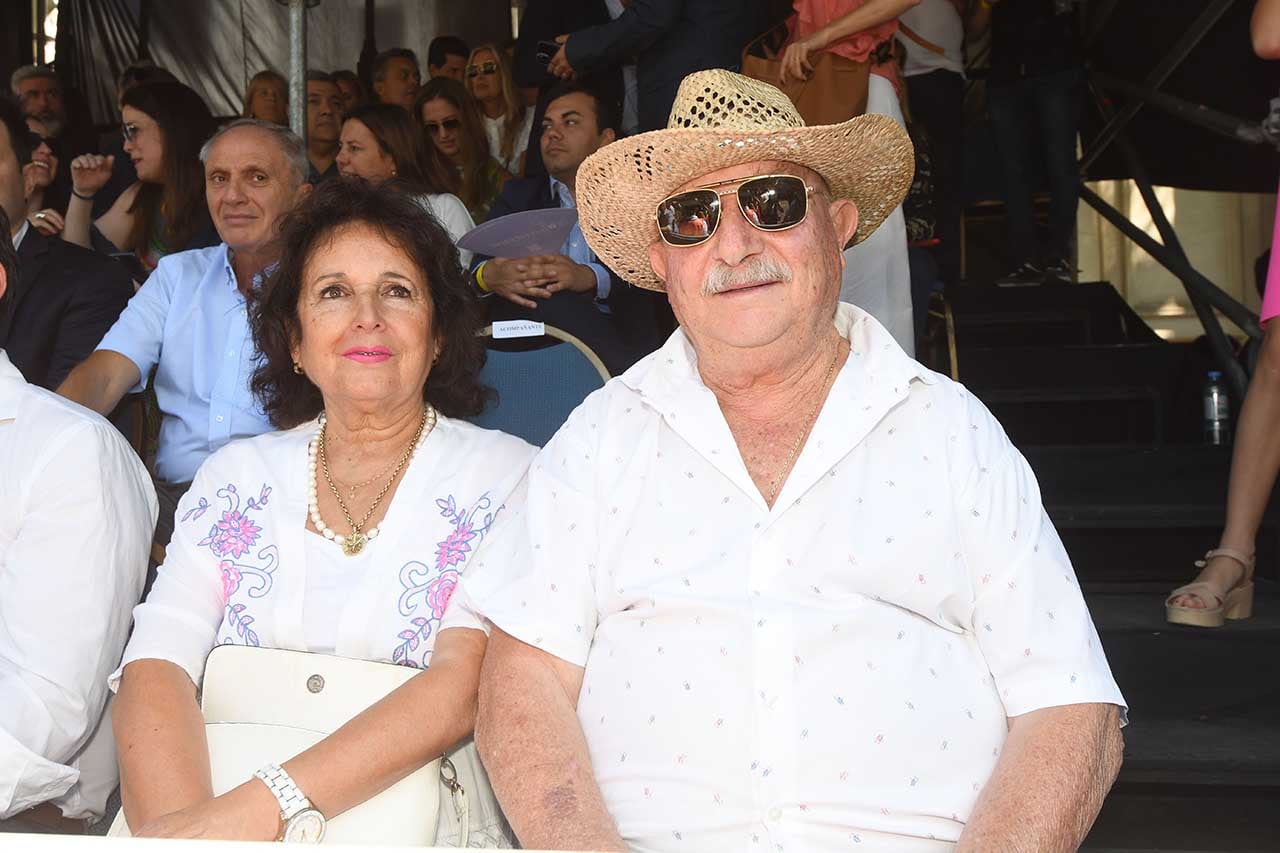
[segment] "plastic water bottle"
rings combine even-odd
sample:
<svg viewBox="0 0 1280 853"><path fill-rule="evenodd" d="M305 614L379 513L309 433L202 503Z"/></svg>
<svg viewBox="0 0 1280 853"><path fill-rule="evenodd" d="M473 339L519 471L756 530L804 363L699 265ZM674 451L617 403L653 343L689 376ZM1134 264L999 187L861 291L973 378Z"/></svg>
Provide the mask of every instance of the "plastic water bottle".
<svg viewBox="0 0 1280 853"><path fill-rule="evenodd" d="M1203 394L1204 427L1206 443L1213 445L1224 445L1230 442L1230 421L1229 400L1226 387L1222 379L1222 372L1216 371L1209 371Z"/></svg>

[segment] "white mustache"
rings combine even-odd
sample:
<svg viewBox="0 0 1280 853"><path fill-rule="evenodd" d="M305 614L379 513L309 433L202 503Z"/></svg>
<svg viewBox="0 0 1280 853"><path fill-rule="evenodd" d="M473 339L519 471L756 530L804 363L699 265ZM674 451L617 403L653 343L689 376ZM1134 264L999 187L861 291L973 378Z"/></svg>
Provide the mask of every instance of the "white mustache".
<svg viewBox="0 0 1280 853"><path fill-rule="evenodd" d="M710 296L735 287L774 281L789 283L792 279L792 269L782 261L767 257L756 257L732 267L720 263L709 271L702 287L702 296Z"/></svg>

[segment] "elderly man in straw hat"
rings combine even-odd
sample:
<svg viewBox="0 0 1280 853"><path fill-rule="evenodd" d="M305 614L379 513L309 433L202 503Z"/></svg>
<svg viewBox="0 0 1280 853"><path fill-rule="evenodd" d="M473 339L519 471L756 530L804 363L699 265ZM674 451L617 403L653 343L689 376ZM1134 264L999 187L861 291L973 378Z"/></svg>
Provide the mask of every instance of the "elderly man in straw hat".
<svg viewBox="0 0 1280 853"><path fill-rule="evenodd" d="M777 89L714 69L684 79L668 128L612 143L587 159L578 174L579 209L587 241L623 278L667 293L681 326L666 345L585 401L540 455L459 589L495 626L481 678L477 742L505 811L525 846L600 850L785 851L1075 850L1096 815L1121 763L1123 706L1062 543L1044 514L1033 473L985 408L961 387L911 361L871 316L838 300L844 243L870 235L905 193L914 169L909 139L891 119L870 114L836 126L807 128Z"/></svg>

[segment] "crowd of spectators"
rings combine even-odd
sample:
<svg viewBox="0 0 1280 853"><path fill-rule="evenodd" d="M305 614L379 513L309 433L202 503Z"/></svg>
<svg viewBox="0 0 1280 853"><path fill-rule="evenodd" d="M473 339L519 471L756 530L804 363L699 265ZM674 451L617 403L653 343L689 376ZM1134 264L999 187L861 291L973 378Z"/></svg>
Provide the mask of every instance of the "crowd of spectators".
<svg viewBox="0 0 1280 853"><path fill-rule="evenodd" d="M82 588L102 612L78 616L75 646L94 649L89 662L53 656L39 664L39 686L20 673L32 655L0 638L0 751L18 749L31 771L0 770L0 823L77 831L103 815L118 774L104 717L107 677L120 663L131 609L151 586L170 546L188 557L210 546L189 520L226 501L222 524L249 524L246 507L268 508L268 486L248 505L252 485L226 452L214 474L202 466L230 444L282 464L310 452L309 515L321 535L348 510L341 493L368 506L370 485L396 462L359 430L370 407L404 407L415 443L437 426L474 465L450 474L497 507L533 452L520 442L483 438L459 419L477 414L487 398L474 378L484 355L473 334L483 325L515 320L553 325L582 341L618 376L663 345L676 321L659 288L637 285L596 254L582 224L574 224L558 251L521 257L474 256L457 243L478 224L525 211L578 208L580 166L604 147L638 133L705 122L711 104L672 114L683 80L700 71L739 68L744 48L774 24L785 30L779 82L806 80L824 52L869 66L870 80L857 105L911 127L935 213L918 231L895 200L873 237L855 246L856 221L847 221L841 296L871 312L910 355L932 290L958 282L965 40L992 31L991 103L1009 191L1010 266L1015 281L1071 276L1066 216L1076 201L1066 173L1081 80L1069 4L1050 0L794 0L527 0L521 37L510 46L438 36L427 50L425 82L415 52L398 46L376 55L366 81L350 70L307 71L305 140L288 129L290 88L278 70L264 68L248 80L239 117L216 117L181 73L140 60L121 71L117 84L119 125L101 136L67 111L63 80L47 66L19 67L10 78L11 99L0 99L0 205L13 241L0 286L0 381L19 383L51 440L77 433L78 451L50 464L64 483L74 470L90 471L68 510L41 509L42 548L60 539L61 566L110 566ZM325 361L324 350L379 313L412 361L410 372L368 399ZM134 665L122 688L117 741L128 749L153 725L148 702L192 712L201 657L167 669ZM227 558L212 582L169 579L140 611L135 661L175 623L201 583L226 602L245 569ZM1025 151L1017 128L1033 116L1056 141L1045 147L1054 200L1048 242L1040 251L1031 213ZM147 821L170 818L181 794L138 779L172 776L167 760L123 757L125 802ZM316 492L316 447L294 430L324 412L341 489ZM0 569L40 557L0 535ZM292 509L283 479L261 523L280 523ZM472 516L450 516L454 536L484 537ZM435 660L476 659L476 650L440 644ZM460 735L452 724L422 736L422 750ZM0 588L0 611L8 615L28 589ZM109 419L133 445L95 419L77 428L84 408ZM337 581L315 593L338 608ZM348 543L377 535L353 523ZM19 699L9 696L12 678L29 682ZM354 358L378 359L387 353L356 348ZM1034 44L1015 45L1025 27L1036 33ZM376 276L351 257L386 266Z"/></svg>

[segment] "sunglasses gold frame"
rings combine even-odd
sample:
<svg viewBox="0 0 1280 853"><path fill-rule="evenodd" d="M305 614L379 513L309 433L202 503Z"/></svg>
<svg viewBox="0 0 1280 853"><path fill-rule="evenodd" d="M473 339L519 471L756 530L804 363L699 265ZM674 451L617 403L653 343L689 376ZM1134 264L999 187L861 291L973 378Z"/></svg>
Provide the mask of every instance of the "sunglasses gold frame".
<svg viewBox="0 0 1280 853"><path fill-rule="evenodd" d="M677 248L686 248L704 244L716 234L723 216L723 207L718 200L729 195L736 195L738 202L738 208L745 221L757 230L772 233L788 230L802 224L807 217L809 204L807 199L816 189L807 183L800 176L788 174L768 174L742 178L737 178L695 187L666 196L657 204L654 216L660 237L665 244ZM742 188L757 181L766 180L773 178L785 178L799 182L805 189L805 211L796 222L781 226L773 227L764 226L753 222L743 206L743 200L740 194ZM669 240L663 228L661 217L662 208L670 201L686 194L707 190L714 191L716 198L717 213L713 226L708 234L695 242L685 243L676 243ZM737 184L734 189L721 192L715 188Z"/></svg>
<svg viewBox="0 0 1280 853"><path fill-rule="evenodd" d="M473 78L482 74L486 76L493 75L498 73L498 65L496 61L492 60L481 63L467 65L465 69L465 75L469 78Z"/></svg>

